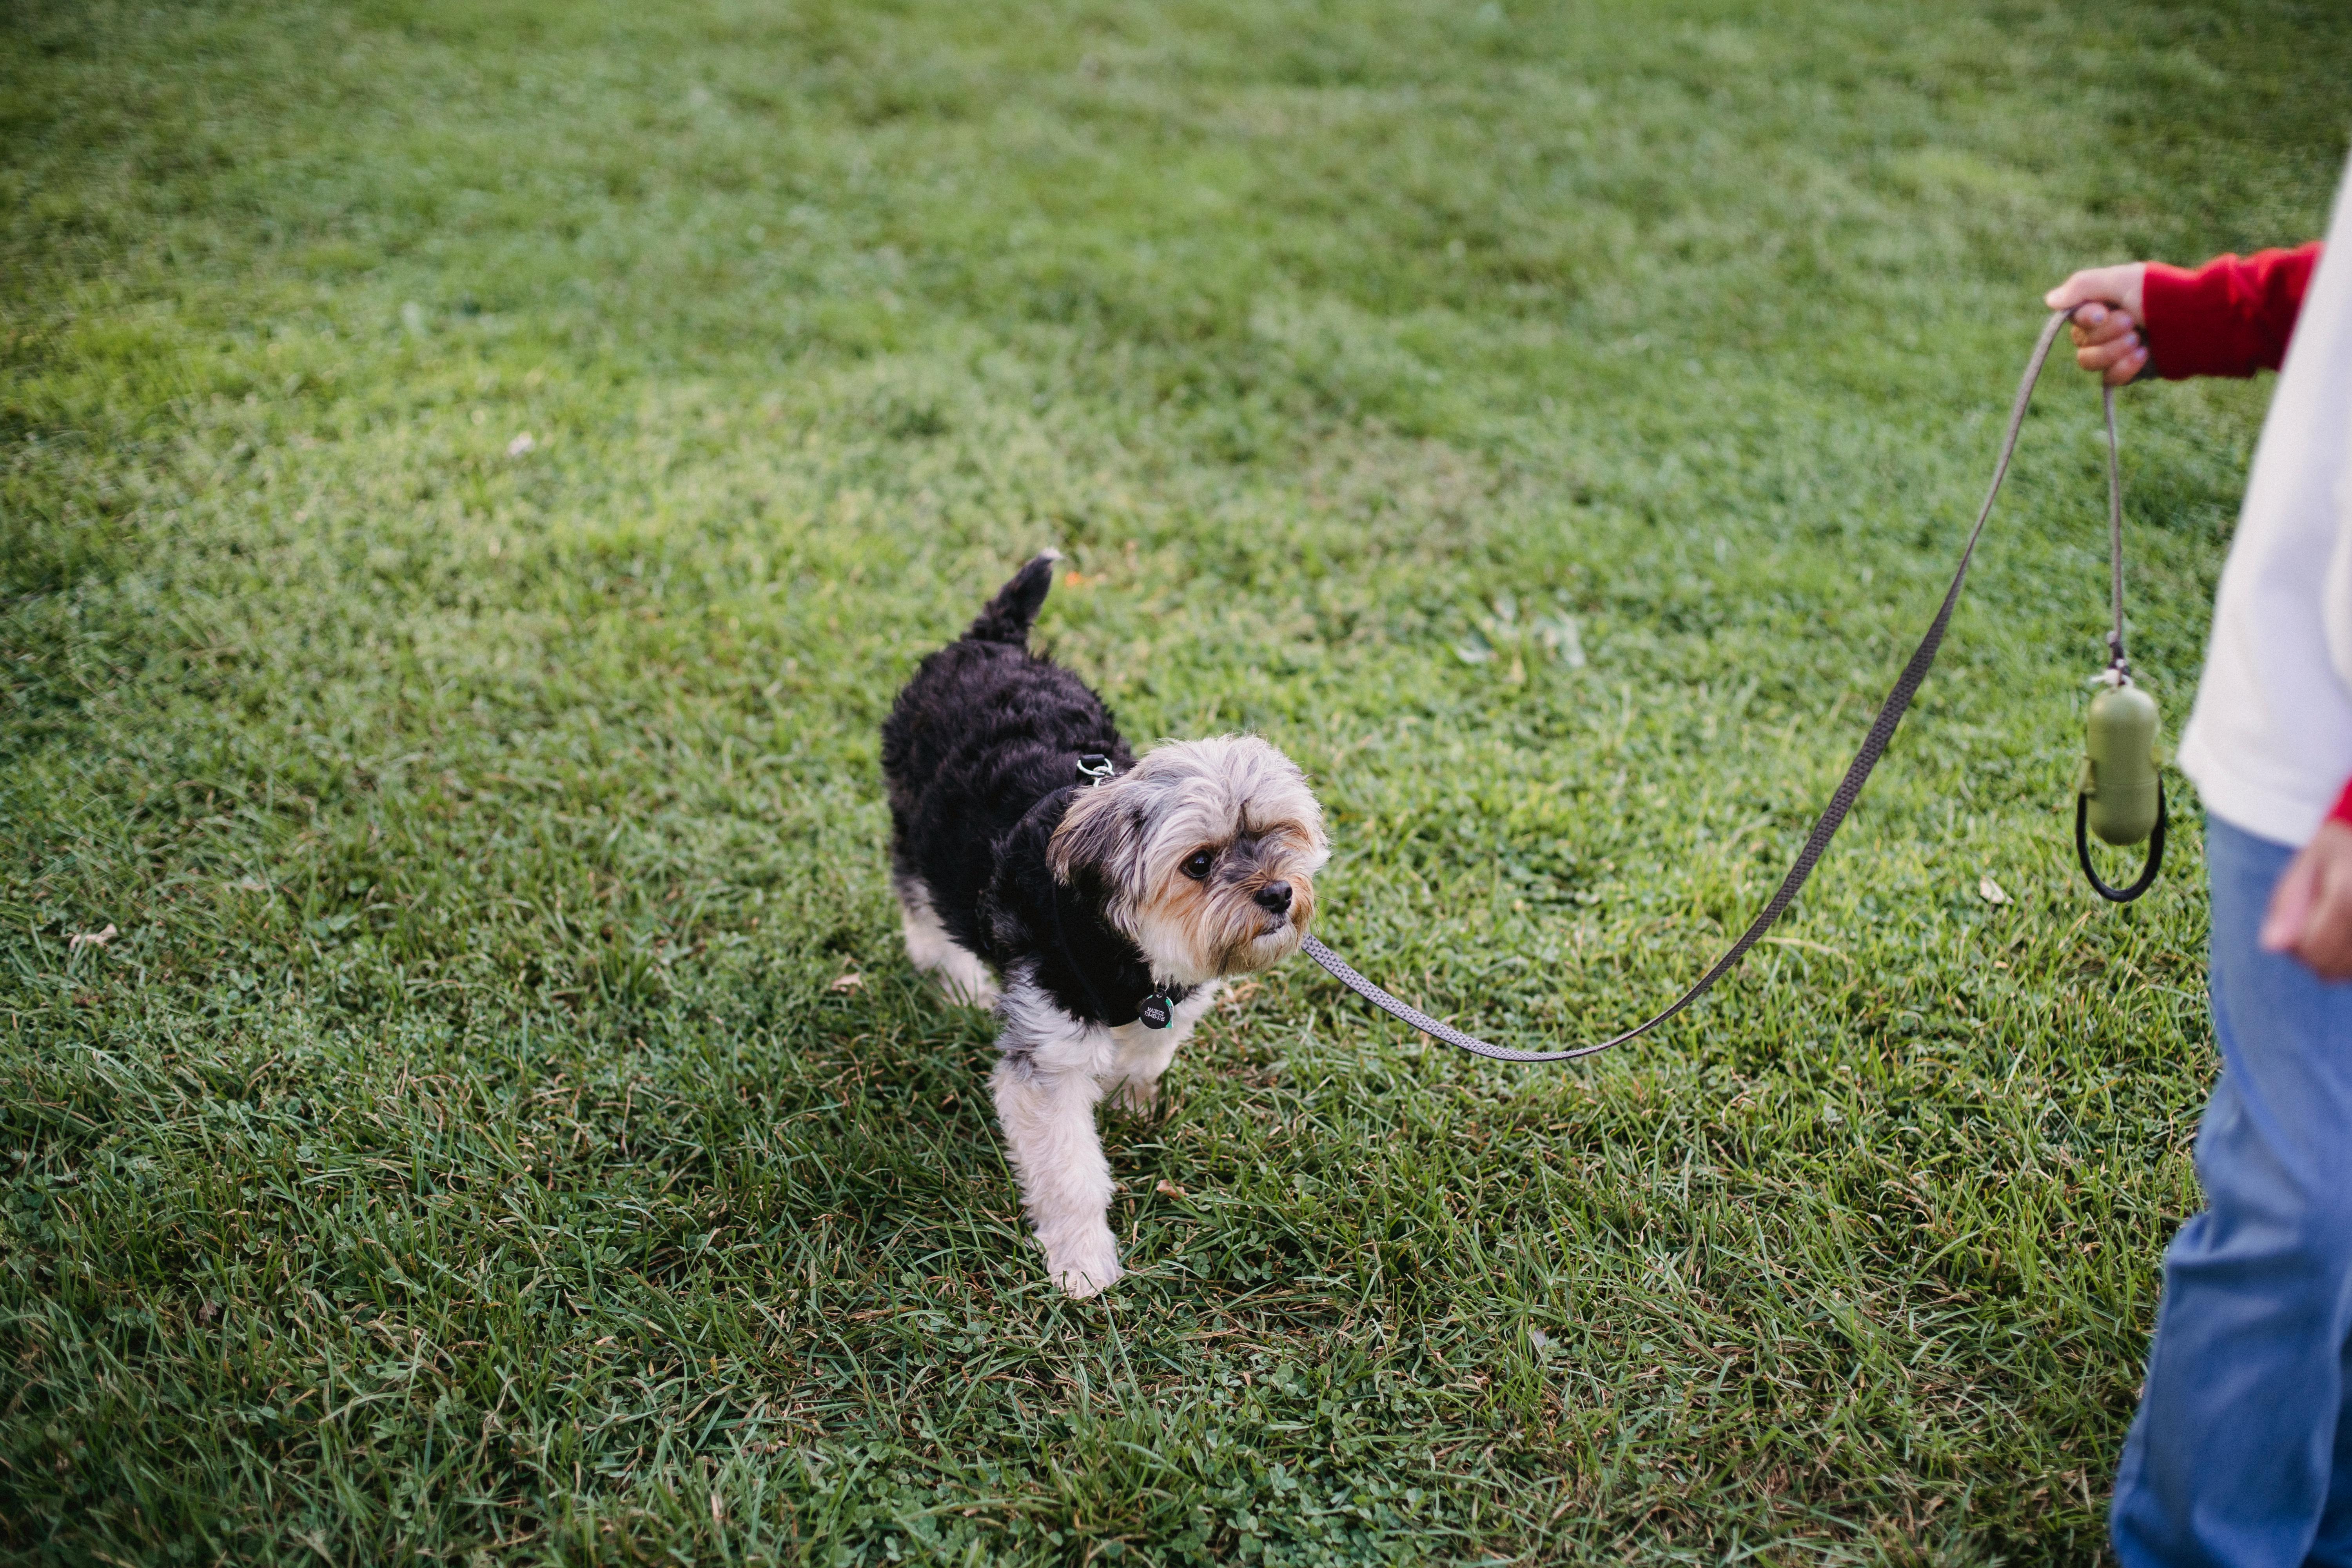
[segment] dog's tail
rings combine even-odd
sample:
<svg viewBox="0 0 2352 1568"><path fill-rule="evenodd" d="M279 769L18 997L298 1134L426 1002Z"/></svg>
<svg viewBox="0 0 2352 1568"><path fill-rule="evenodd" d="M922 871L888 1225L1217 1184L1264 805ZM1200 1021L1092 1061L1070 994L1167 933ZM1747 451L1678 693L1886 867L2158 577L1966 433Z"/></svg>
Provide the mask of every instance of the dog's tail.
<svg viewBox="0 0 2352 1568"><path fill-rule="evenodd" d="M968 639L1024 646L1031 627L1052 585L1054 565L1062 558L1060 551L1049 549L1031 559L992 599L964 635Z"/></svg>

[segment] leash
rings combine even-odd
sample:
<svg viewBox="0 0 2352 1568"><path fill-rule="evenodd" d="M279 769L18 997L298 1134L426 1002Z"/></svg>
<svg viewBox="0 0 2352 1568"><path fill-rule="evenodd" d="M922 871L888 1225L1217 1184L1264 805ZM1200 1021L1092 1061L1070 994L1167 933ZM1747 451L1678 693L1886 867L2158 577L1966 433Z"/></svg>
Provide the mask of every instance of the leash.
<svg viewBox="0 0 2352 1568"><path fill-rule="evenodd" d="M2019 386L1990 484L1940 605L1874 720L1864 741L1784 879L1762 909L1731 947L1681 995L1656 1015L1610 1039L1561 1051L1532 1052L1488 1043L1421 1012L1370 981L1312 934L1302 941L1301 951L1352 993L1425 1035L1469 1053L1510 1063L1564 1062L1599 1054L1647 1034L1691 1006L1743 958L1792 902L1845 819L1937 657L1984 528L2008 474L2033 390L2059 331L2074 314L2071 310L2053 312L2041 332ZM2105 677L2112 686L2129 686L2123 644L2123 572L2120 471L2112 387L2103 387L2109 479L2113 628L2109 635L2110 665ZM2163 817L2159 784L2158 825L2147 869L2134 888L2119 892L2098 881L2082 833L2088 797L2078 791L2077 841L2084 868L2103 896L2121 901L2138 896L2152 882L2163 850Z"/></svg>

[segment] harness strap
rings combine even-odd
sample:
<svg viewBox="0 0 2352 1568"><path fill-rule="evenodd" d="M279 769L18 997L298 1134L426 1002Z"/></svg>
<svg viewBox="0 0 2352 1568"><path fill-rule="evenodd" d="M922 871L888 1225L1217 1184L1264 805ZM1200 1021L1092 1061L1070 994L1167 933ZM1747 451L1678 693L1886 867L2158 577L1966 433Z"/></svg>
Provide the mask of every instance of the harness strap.
<svg viewBox="0 0 2352 1568"><path fill-rule="evenodd" d="M2008 473L2035 384L2060 331L2074 312L2053 311L2041 333L2019 386L1991 482L1937 613L1874 720L1859 749L1780 885L1734 944L1678 998L1649 1019L1602 1042L1559 1051L1531 1052L1488 1043L1421 1012L1371 983L1311 934L1303 941L1300 951L1356 994L1421 1032L1459 1049L1497 1060L1520 1063L1562 1062L1596 1055L1644 1035L1687 1009L1743 958L1793 901L1849 813L1935 660L1962 589L1976 548ZM2121 662L2120 472L2110 390L2106 402L2111 535L2114 540L2116 631L2110 649Z"/></svg>

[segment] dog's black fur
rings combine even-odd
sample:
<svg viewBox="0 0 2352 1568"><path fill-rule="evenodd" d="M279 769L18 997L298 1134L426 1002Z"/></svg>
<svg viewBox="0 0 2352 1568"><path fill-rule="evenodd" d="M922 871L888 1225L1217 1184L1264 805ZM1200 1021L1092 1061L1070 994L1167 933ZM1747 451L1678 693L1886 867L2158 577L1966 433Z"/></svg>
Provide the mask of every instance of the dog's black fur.
<svg viewBox="0 0 2352 1568"><path fill-rule="evenodd" d="M926 658L882 727L882 758L893 822L892 866L897 877L919 880L949 936L1002 973L1018 957L1034 961L1036 982L1066 1013L1082 1020L1120 1026L1138 1018L1138 1003L1157 990L1140 950L1104 918L1104 889L1057 883L1047 863L1047 844L1069 805L1080 754L1101 753L1122 773L1136 763L1106 704L1075 675L1027 648L1028 633L1049 591L1057 554L1031 559L987 605L961 637Z"/></svg>

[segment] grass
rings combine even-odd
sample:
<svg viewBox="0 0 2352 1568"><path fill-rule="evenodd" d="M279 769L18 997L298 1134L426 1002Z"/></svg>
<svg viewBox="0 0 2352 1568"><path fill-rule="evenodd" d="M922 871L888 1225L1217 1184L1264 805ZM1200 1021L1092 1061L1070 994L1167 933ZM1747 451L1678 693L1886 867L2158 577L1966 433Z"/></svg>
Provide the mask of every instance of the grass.
<svg viewBox="0 0 2352 1568"><path fill-rule="evenodd" d="M1335 828L1324 934L1372 976L1492 1037L1548 1046L1628 1022L1681 986L1769 889L1927 612L1981 480L2042 286L2089 260L2242 249L2316 233L2341 158L2352 24L2332 5L1327 0L835 5L15 0L0 12L0 1547L16 1562L2089 1562L2210 1073L2197 833L2142 904L2100 907L2069 866L2065 792L2105 600L2096 399L2054 372L1944 660L1849 828L1778 937L1685 1022L1587 1068L1504 1069L1428 1046L1294 963L1214 1018L1174 1071L1164 1121L1108 1125L1132 1276L1103 1302L1061 1300L1024 1244L982 1094L990 1021L934 1001L906 967L884 885L875 728L899 679L1035 546L1073 552L1044 632L1142 740L1253 727L1310 769ZM2124 401L2137 658L2179 722L2266 385L2140 388Z"/></svg>

